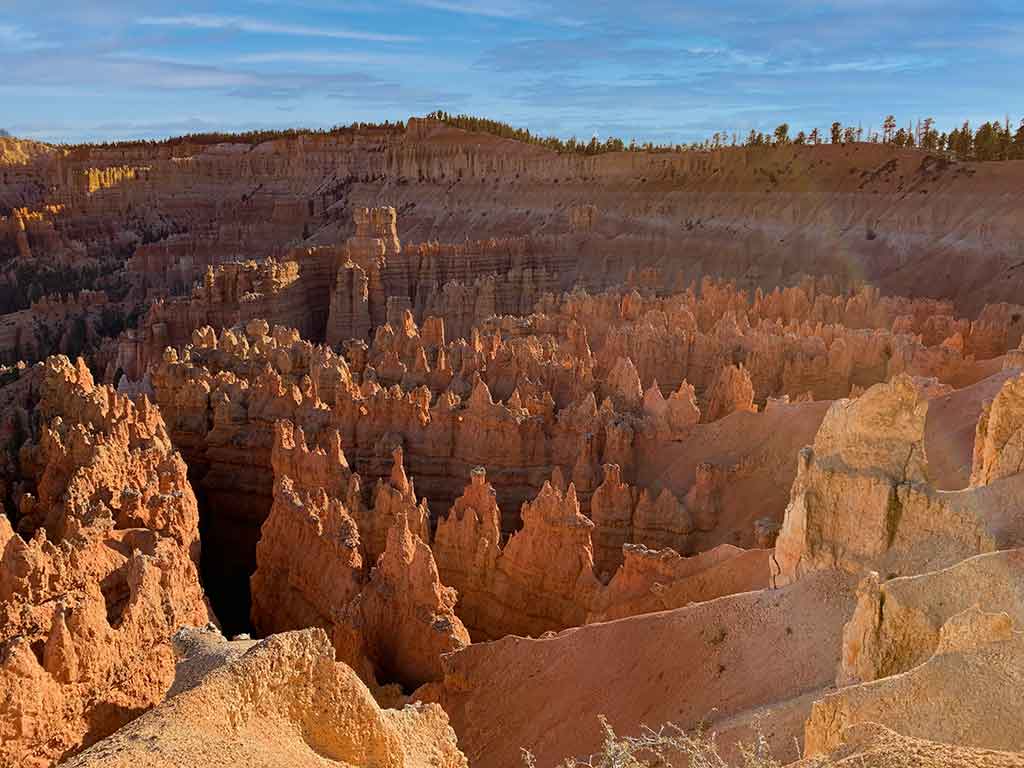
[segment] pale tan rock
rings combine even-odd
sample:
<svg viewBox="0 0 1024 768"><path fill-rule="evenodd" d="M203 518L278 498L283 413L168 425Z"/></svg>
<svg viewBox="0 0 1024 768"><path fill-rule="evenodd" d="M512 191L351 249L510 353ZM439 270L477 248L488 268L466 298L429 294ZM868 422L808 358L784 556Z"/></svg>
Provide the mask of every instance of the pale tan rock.
<svg viewBox="0 0 1024 768"><path fill-rule="evenodd" d="M970 766L974 768L1017 768L1024 764L1024 753L974 748L903 736L877 723L859 723L845 728L840 735L841 742L827 753L809 757L791 764L791 768L890 768L894 765L905 765L917 768L954 768L958 766Z"/></svg>
<svg viewBox="0 0 1024 768"><path fill-rule="evenodd" d="M991 403L987 404L978 423L975 442L971 481L973 485L984 485L1021 472L1024 467L1024 375L1012 378L1005 383Z"/></svg>
<svg viewBox="0 0 1024 768"><path fill-rule="evenodd" d="M854 401L839 401L832 405L815 439L814 453L853 470L876 470L898 480L926 480L926 460L923 449L924 428L928 402L916 382L906 375L897 377L887 384L874 386Z"/></svg>
<svg viewBox="0 0 1024 768"><path fill-rule="evenodd" d="M943 570L881 582L877 574L868 574L858 588L858 606L844 630L843 658L838 677L839 685L870 681L904 672L927 660L937 649L943 625L955 615L975 606L986 612L1006 612L1017 624L1024 624L1024 554L1018 549L975 556Z"/></svg>
<svg viewBox="0 0 1024 768"><path fill-rule="evenodd" d="M834 402L816 435L814 447L803 449L798 459L798 473L775 549L780 583L786 583L811 570L836 567L856 572L875 570L887 577L915 574L946 567L968 557L996 549L1000 541L1012 541L1014 536L1000 520L999 501L974 492L940 493L925 484L927 472L924 450L924 429L927 401L920 400L913 380L901 375L888 384L877 385L855 400Z"/></svg>
<svg viewBox="0 0 1024 768"><path fill-rule="evenodd" d="M443 711L436 705L413 705L398 709L381 709L351 668L335 661L331 644L321 629L277 634L257 643L243 642L244 653L224 648L237 644L221 640L206 643L185 668L208 668L151 712L68 763L76 768L95 766L162 768L200 763L213 766L321 766L326 763L347 766L377 765L392 768L462 768L467 765Z"/></svg>
<svg viewBox="0 0 1024 768"><path fill-rule="evenodd" d="M985 613L975 607L956 614L943 624L935 652L927 661L902 674L842 689L816 702L806 726L805 751L809 757L833 749L840 743L842 729L859 722L880 722L906 736L988 749L1016 750L1020 748L1022 736L1017 714L1021 704L1021 657L1024 652L1024 633L1015 630L1009 615Z"/></svg>

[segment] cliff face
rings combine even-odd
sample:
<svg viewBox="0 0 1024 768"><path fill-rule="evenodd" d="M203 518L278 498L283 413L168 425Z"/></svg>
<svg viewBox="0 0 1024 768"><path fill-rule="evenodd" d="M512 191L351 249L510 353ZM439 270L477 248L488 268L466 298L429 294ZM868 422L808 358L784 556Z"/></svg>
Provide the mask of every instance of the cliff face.
<svg viewBox="0 0 1024 768"><path fill-rule="evenodd" d="M651 549L644 544L655 544L646 528L616 530L614 546L608 534L608 516L601 513L598 499L609 495L617 482L615 466L606 467L605 492L594 494L593 521L582 514L574 485L562 486L559 478L545 484L535 499L522 505L523 527L504 541L499 532L500 511L482 467L473 471L471 481L445 518L438 522L433 548L442 580L456 589L459 596L456 611L476 639L496 639L508 634L536 636L590 622L672 608L767 585L767 552L724 546L695 557L682 557L676 549ZM685 525L686 512L676 503L664 520L667 526ZM595 564L595 542L600 542L608 562ZM630 487L618 485L624 499L637 496Z"/></svg>
<svg viewBox="0 0 1024 768"><path fill-rule="evenodd" d="M451 312L452 329L461 333L488 313L524 311L542 291L580 284L596 290L629 280L651 287L649 269L658 267L669 284L710 274L734 279L746 290L795 284L803 274L830 275L845 289L863 278L889 294L952 299L960 312L975 317L986 303L1016 302L1022 290L1016 264L1018 169L1014 164L962 164L880 145L799 146L656 154L559 155L540 148L413 118L404 130L363 130L328 136L296 136L253 146L238 144L113 148L30 148L9 141L0 191L0 307L5 313L28 307L30 285L42 293L116 286L119 301L130 290L126 314L139 302L186 294L211 266L251 259L291 260L296 252L353 241L353 273L340 279L334 270L315 279L337 298L334 338L369 335L359 318L361 269L368 283L371 323L380 324L390 293L407 295L415 312ZM363 214L384 203L397 211L406 248L388 231L388 214ZM1017 342L1024 326L1018 306L1006 308ZM379 239L390 243L380 265L366 248ZM994 338L985 356L1002 353L1012 339ZM367 215L367 230L353 232L351 219ZM318 299L319 327L326 323L327 304Z"/></svg>
<svg viewBox="0 0 1024 768"><path fill-rule="evenodd" d="M31 436L7 462L4 484L17 506L12 519L0 514L0 756L5 764L46 765L97 741L158 702L170 684L175 668L168 637L182 624L205 624L212 618L199 585L198 509L180 455L173 450L158 410L147 400L132 401L96 384L81 360L74 366L65 358L52 358L24 376L37 380L31 416L22 413Z"/></svg>
<svg viewBox="0 0 1024 768"><path fill-rule="evenodd" d="M853 571L873 569L892 577L944 567L970 556L996 548L996 537L987 529L985 509L974 509L977 498L968 491L938 496L927 485L927 467L924 449L924 428L928 400L909 377L899 376L889 383L877 385L855 400L834 402L824 420L813 445L801 451L797 475L776 548L781 580L790 581L809 571L839 567Z"/></svg>
<svg viewBox="0 0 1024 768"><path fill-rule="evenodd" d="M329 310L326 339L332 346L351 338L369 340L374 329L386 323L390 312L409 308L420 322L428 316L444 317L451 336L468 338L473 327L494 314L528 314L542 294L558 289L557 267L562 265L555 241L520 237L488 240L455 245L431 242L400 248L394 207L356 208L353 215L356 231L343 247Z"/></svg>
<svg viewBox="0 0 1024 768"><path fill-rule="evenodd" d="M402 449L402 465L434 508L431 524L455 501L473 467L487 467L500 503L499 529L507 536L519 528L521 504L534 499L555 470L574 485L581 511L597 523L593 541L597 577L606 582L623 562L621 545L630 542L695 554L725 543L743 547L771 545L795 471L790 452L811 437L828 405L808 402L818 396L848 395L902 371L930 377L932 389L979 378L1000 361L980 362L948 339L972 340L976 327L969 322L929 320L948 308L929 301L885 299L870 289L842 297L815 282L752 297L711 279L663 297L631 289L592 295L584 291L540 298L532 314L493 316L454 340L443 317L430 316L418 324L410 294L390 295L369 342L351 338L336 348L312 345L299 331L253 319L218 333L201 322L227 323L266 308L274 318L308 321L295 297L308 296L290 261L219 266L188 302L169 300L149 312L144 339L122 338L115 365L125 371L155 355L161 340L192 335L189 343L167 352L137 381L122 380L124 390L153 391L204 501L204 536L229 551L209 564L231 597L212 597L227 626L242 628L248 623L248 576L255 569L258 534L274 503L272 464L273 424L288 418L316 445L335 431L359 477L362 508L395 510L406 506L391 482L394 450ZM356 242L382 259L398 252L391 211L366 211L366 232ZM394 511L363 521L351 506L371 565L383 551ZM617 466L618 483L632 486L628 501L603 472L604 465ZM367 329L376 322L366 308Z"/></svg>

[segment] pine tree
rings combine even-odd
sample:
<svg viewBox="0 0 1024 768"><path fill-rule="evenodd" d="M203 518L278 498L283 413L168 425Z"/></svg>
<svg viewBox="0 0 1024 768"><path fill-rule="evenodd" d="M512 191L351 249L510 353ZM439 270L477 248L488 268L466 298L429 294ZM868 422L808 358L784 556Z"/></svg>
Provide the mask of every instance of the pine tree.
<svg viewBox="0 0 1024 768"><path fill-rule="evenodd" d="M928 151L934 151L938 148L937 145L938 136L933 127L934 123L934 119L928 116L921 125L921 131L919 145L924 149Z"/></svg>
<svg viewBox="0 0 1024 768"><path fill-rule="evenodd" d="M883 128L883 142L888 143L893 141L896 129L896 120L894 115L889 115L884 119Z"/></svg>

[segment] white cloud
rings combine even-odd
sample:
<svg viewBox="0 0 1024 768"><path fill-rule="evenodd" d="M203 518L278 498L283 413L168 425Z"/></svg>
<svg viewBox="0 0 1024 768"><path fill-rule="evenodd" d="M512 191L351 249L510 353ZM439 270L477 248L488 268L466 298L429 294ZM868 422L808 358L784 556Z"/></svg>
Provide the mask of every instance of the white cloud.
<svg viewBox="0 0 1024 768"><path fill-rule="evenodd" d="M8 24L0 24L0 47L12 50L34 50L49 47L49 45L43 41L34 33L19 26Z"/></svg>
<svg viewBox="0 0 1024 768"><path fill-rule="evenodd" d="M413 53L384 53L353 51L307 50L269 50L241 54L230 59L233 63L245 65L259 65L272 64L320 66L330 68L335 65L369 67L392 67L421 73L458 72L465 68L461 62L438 55L430 56Z"/></svg>
<svg viewBox="0 0 1024 768"><path fill-rule="evenodd" d="M327 38L334 39L347 39L378 42L411 42L417 38L407 36L368 32L336 27L323 27L273 22L236 16L225 16L200 14L173 16L149 16L138 19L137 23L141 25L211 30L233 30L253 34Z"/></svg>
<svg viewBox="0 0 1024 768"><path fill-rule="evenodd" d="M497 18L514 18L530 15L531 9L527 4L512 3L508 4L487 2L468 2L457 0L411 0L412 4L426 8L464 14L485 16Z"/></svg>
<svg viewBox="0 0 1024 768"><path fill-rule="evenodd" d="M376 56L372 54L345 52L313 51L273 51L239 55L233 61L246 64L285 63L344 64L356 64L379 63L384 57Z"/></svg>

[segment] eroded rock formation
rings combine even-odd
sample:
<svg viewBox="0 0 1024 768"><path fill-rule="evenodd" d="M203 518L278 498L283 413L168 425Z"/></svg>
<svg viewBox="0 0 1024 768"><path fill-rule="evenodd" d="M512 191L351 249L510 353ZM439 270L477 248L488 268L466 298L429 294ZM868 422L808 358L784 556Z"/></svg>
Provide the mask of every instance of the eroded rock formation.
<svg viewBox="0 0 1024 768"><path fill-rule="evenodd" d="M810 756L839 746L841 729L858 722L880 722L907 736L989 749L1019 750L1022 737L1017 716L1021 706L1021 657L1024 652L1024 633L1015 629L1011 619L1006 613L987 613L973 607L957 614L943 623L936 649L927 661L901 674L831 693L815 703L806 727L805 750Z"/></svg>
<svg viewBox="0 0 1024 768"><path fill-rule="evenodd" d="M1019 537L1018 524L1006 520L994 495L972 490L946 493L934 491L928 484L923 432L928 404L916 382L903 374L887 384L877 385L855 400L839 400L831 406L812 446L800 452L797 477L776 546L780 582L790 581L811 570L839 567L855 572L870 569L889 577L918 573L948 566L965 558L1005 546Z"/></svg>
<svg viewBox="0 0 1024 768"><path fill-rule="evenodd" d="M974 607L991 612L1005 612L1019 626L1024 626L1024 550L1007 550L975 556L943 570L881 582L878 573L870 573L859 586L857 608L844 631L844 654L839 677L839 683L868 682L907 671L928 660L938 648L944 625L958 614Z"/></svg>
<svg viewBox="0 0 1024 768"><path fill-rule="evenodd" d="M173 679L174 662L168 639L180 625L203 625L212 618L198 581L198 510L182 458L173 449L158 409L144 398L134 402L95 382L83 362L55 356L25 375L39 379L25 441L7 466L17 474L3 478L17 508L0 517L0 760L10 765L48 765L109 734L160 701Z"/></svg>
<svg viewBox="0 0 1024 768"><path fill-rule="evenodd" d="M574 484L546 483L534 501L522 505L523 527L504 543L499 530L500 513L494 491L481 467L473 472L470 483L438 526L433 547L443 582L454 587L459 595L456 611L476 639L494 639L509 634L536 636L589 622L676 607L767 585L768 552L724 546L695 557L684 557L668 547L656 550L644 546L649 528L621 526L613 530L597 512L606 501L602 498L618 491L631 512L635 492L620 483L614 465L606 467L605 491L594 493L594 523L581 513ZM607 534L601 539L607 555L617 545L619 555L601 580L595 563L593 539L603 527ZM685 516L677 501L668 506L672 523ZM647 516L640 504L636 506L639 521L659 519L656 511ZM655 530L651 539L660 537L663 531Z"/></svg>
<svg viewBox="0 0 1024 768"><path fill-rule="evenodd" d="M336 432L331 433L327 450L308 447L304 434L287 421L275 424L274 465L274 503L262 529L256 553L257 568L251 579L253 624L262 635L313 626L328 631L339 658L358 671L368 684L396 682L410 688L441 677L440 655L468 644L469 636L454 612L455 592L441 584L430 546L425 507L417 504L412 486L402 468L401 451L396 451L391 483L379 483L372 508L363 509L359 493L359 476L350 472ZM387 537L378 550L371 534L379 530Z"/></svg>
<svg viewBox="0 0 1024 768"><path fill-rule="evenodd" d="M178 692L152 711L68 763L73 768L107 767L164 768L199 762L213 766L323 766L326 760L335 765L373 765L399 768L464 768L467 764L443 710L436 705L418 705L395 709L381 709L352 669L334 660L331 643L321 629L279 634L258 643L196 638L196 633L180 633L174 640L191 651L179 663Z"/></svg>
<svg viewBox="0 0 1024 768"><path fill-rule="evenodd" d="M440 708L380 710L375 702L440 701L473 765L510 765L526 746L545 764L599 746L598 713L626 734L668 719L689 728L710 717L726 758L762 724L781 761L808 754L805 765L843 764L895 749L928 765L942 748L964 761L1012 764L1024 743L1020 722L1022 407L1020 274L1006 269L1020 239L1015 169L956 163L887 145L792 146L681 153L563 154L430 121L290 136L262 143L183 141L141 146L59 148L0 139L0 364L82 352L96 374L64 360L0 369L0 500L0 762L47 766L156 705L170 685L170 633L209 620L196 566L227 632L286 633L228 643L208 632L178 634L188 651L164 703L79 759L80 764L167 765L198 761L462 766Z"/></svg>

